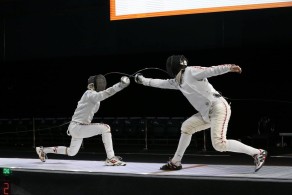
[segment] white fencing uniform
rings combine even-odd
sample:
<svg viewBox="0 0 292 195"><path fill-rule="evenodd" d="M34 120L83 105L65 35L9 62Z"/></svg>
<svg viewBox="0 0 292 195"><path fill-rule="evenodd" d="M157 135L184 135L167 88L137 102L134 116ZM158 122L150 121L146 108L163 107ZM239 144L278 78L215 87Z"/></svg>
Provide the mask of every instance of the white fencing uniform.
<svg viewBox="0 0 292 195"><path fill-rule="evenodd" d="M72 120L68 128L68 135L72 135L70 146L68 147L63 146L49 147L44 147L44 152L47 153L66 154L69 156L73 156L77 154L82 144L83 138L87 138L98 135L102 134L102 139L106 152L108 160L109 159L115 156L113 148L111 131L110 130L110 126L106 124L100 123L91 123L95 113L99 110L100 102L110 97L125 88L129 84L123 84L120 82L110 87L105 90L98 92L92 89L88 89L83 95L78 103L77 107L72 118Z"/></svg>
<svg viewBox="0 0 292 195"><path fill-rule="evenodd" d="M183 70L180 71L176 78L170 79L158 79L146 78L142 76L140 77L143 85L158 88L180 90L190 103L198 112L186 120L182 125L181 130L182 132L177 150L172 160L173 163L180 162L186 149L190 143L192 134L196 132L210 128L211 130L211 138L213 147L218 151L227 151L245 153L252 156L259 153L260 151L235 140L227 140L226 138L227 128L231 113L230 105L227 102L213 87L208 81L209 77L220 75L230 72L232 64L227 64L225 65L221 65L209 67L192 66L188 66Z"/></svg>

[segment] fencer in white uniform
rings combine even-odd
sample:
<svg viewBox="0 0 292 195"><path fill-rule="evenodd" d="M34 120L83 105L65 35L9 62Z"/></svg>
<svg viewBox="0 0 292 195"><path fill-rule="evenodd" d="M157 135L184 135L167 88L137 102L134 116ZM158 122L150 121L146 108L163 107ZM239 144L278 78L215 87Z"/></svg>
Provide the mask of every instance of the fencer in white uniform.
<svg viewBox="0 0 292 195"><path fill-rule="evenodd" d="M123 89L127 87L130 83L130 79L124 75L119 82L108 88L106 88L107 83L106 79L103 75L99 74L94 76L89 77L87 89L81 98L78 104L68 128L67 133L71 138L71 142L69 147L64 146L42 147L44 146L36 147L36 151L41 161L44 162L46 161L48 153L61 154L71 156L75 156L78 152L81 146L83 139L95 136L101 134L107 158L106 159L105 164L111 166L124 166L127 164L122 161L121 157L115 156L113 148L111 129L108 124L100 123L91 123L95 113L99 110L100 105L102 101L112 96Z"/></svg>
<svg viewBox="0 0 292 195"><path fill-rule="evenodd" d="M181 161L186 150L190 143L193 134L200 131L205 130L210 128L212 146L213 146L215 150L222 152L227 151L248 154L254 158L255 166L255 171L258 171L264 164L267 154L267 150L257 149L244 144L236 140L228 139L226 137L227 129L231 113L231 109L225 98L218 93L208 81L209 77L220 75L231 72L241 73L242 69L238 66L233 64L225 64L211 67L187 66L188 62L186 58L182 55L173 55L167 58L166 69L171 78L172 79L160 79L146 78L141 74L135 74L135 81L139 84L152 87L168 89L180 90L182 93L190 103L198 112L184 121L181 127L181 134L178 146L175 155L167 163L160 168L162 170L177 170L182 169Z"/></svg>

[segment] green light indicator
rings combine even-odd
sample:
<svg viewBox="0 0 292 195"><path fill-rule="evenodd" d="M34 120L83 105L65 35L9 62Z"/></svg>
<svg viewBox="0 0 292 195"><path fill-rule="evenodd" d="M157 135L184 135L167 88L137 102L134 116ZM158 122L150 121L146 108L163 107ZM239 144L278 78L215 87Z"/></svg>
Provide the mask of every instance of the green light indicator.
<svg viewBox="0 0 292 195"><path fill-rule="evenodd" d="M12 172L10 168L3 168L3 175L7 176L11 175Z"/></svg>

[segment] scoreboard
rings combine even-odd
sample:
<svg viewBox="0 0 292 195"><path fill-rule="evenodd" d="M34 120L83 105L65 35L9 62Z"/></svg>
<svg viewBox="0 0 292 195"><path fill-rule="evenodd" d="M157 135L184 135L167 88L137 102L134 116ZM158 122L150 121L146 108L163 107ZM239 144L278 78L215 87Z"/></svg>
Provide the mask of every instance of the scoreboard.
<svg viewBox="0 0 292 195"><path fill-rule="evenodd" d="M11 179L10 177L12 173L11 169L9 168L0 168L2 169L1 172L1 177L0 181L1 181L0 191L0 195L10 195L11 193L11 186L10 179Z"/></svg>

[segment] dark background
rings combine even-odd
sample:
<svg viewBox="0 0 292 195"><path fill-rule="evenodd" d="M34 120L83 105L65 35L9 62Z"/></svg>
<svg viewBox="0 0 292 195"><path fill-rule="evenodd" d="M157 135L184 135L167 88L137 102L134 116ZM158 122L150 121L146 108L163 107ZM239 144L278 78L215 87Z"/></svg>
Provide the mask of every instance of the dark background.
<svg viewBox="0 0 292 195"><path fill-rule="evenodd" d="M215 13L110 21L109 14L109 1L103 0L45 0L41 1L31 0L0 0L0 89L1 93L0 106L0 118L41 117L71 117L81 96L86 89L88 76L96 74L104 74L112 72L119 72L131 75L144 68L155 67L164 70L166 58L173 54L184 54L189 60L190 65L210 66L228 63L239 64L243 69L242 75L231 73L208 79L217 90L221 92L232 104L232 114L230 124L231 134L247 135L256 131L261 117L266 116L272 119L276 126L277 131L287 132L291 131L289 123L291 106L291 95L292 17L292 7ZM133 78L129 87L109 99L103 101L97 117L111 116L115 117L124 116L128 117L133 116L145 117L150 116L179 116L188 117L196 112L179 91L165 90L145 87L135 84ZM168 78L165 72L156 69L142 71L143 76L155 78ZM121 74L109 74L107 78L109 86L119 81Z"/></svg>

